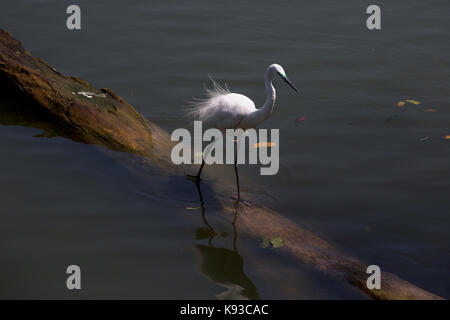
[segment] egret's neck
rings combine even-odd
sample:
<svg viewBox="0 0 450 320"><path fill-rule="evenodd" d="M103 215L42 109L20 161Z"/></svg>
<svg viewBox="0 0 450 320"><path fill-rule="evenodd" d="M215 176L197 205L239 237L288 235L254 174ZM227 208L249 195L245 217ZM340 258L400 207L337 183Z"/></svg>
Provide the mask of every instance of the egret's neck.
<svg viewBox="0 0 450 320"><path fill-rule="evenodd" d="M256 115L260 123L268 119L272 113L274 107L276 96L276 92L274 87L272 83L273 74L267 71L264 78L265 82L266 94L266 98L265 102L263 106L257 110L257 115Z"/></svg>
<svg viewBox="0 0 450 320"><path fill-rule="evenodd" d="M248 115L247 119L253 128L257 126L268 119L272 113L274 107L276 96L276 92L274 87L272 84L273 72L269 68L266 72L264 79L265 81L266 95L266 99L264 105L260 108Z"/></svg>
<svg viewBox="0 0 450 320"><path fill-rule="evenodd" d="M266 99L264 104L262 108L263 109L270 115L272 112L274 107L276 96L276 92L272 82L273 75L266 73L265 77L264 78L265 82L266 94Z"/></svg>

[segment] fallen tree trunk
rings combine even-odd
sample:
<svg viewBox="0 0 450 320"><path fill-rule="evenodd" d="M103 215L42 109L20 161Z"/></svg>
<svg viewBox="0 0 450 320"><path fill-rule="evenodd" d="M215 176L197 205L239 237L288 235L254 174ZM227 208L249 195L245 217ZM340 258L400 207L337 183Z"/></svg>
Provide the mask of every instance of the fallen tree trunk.
<svg viewBox="0 0 450 320"><path fill-rule="evenodd" d="M149 165L156 166L164 172L175 174L182 174L181 170L170 162L171 141L168 133L141 116L136 110L120 97L109 89L94 90L86 81L73 77L64 76L41 59L33 57L22 45L7 32L0 30L0 82L18 90L30 100L32 112L37 111L46 118L48 123L42 124L39 119L28 125L44 127L51 125L56 134L66 136L77 141L105 146L110 149L138 155L149 159ZM268 208L260 205L248 198L240 204L237 224L238 228L253 237L260 239L264 236L271 237L282 237L285 241L285 246L279 249L301 261L332 276L345 279L373 298L382 299L442 299L437 296L411 284L390 273L382 272L382 290L369 290L365 284L368 276L366 272L367 264L344 254L322 239ZM226 186L213 183L218 199L226 212L235 213L234 201L223 194L230 194Z"/></svg>

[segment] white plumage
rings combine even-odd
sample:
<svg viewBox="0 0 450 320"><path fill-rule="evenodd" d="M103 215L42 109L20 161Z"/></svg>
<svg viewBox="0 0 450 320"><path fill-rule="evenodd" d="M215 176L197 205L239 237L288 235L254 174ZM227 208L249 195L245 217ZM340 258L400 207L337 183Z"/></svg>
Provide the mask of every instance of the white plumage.
<svg viewBox="0 0 450 320"><path fill-rule="evenodd" d="M277 64L272 64L267 69L264 77L266 90L266 100L264 104L261 108L257 109L253 101L244 95L230 92L227 87L223 88L211 78L214 87L211 89L206 88L207 99L199 99L190 103L190 109L189 113L194 119L203 121L203 127L212 128L216 128L220 130L241 128L242 129L254 128L266 120L272 113L276 97L276 91L272 84L272 80L275 74L279 74L291 87L298 91L290 82L281 66Z"/></svg>
<svg viewBox="0 0 450 320"><path fill-rule="evenodd" d="M204 127L209 128L216 128L222 130L229 128L235 128L238 123L243 119L243 117L256 110L255 104L246 96L239 94L230 92L227 87L223 88L218 83L211 79L213 85L212 89L205 88L207 96L206 99L199 100L191 102L190 116L197 120L201 120Z"/></svg>

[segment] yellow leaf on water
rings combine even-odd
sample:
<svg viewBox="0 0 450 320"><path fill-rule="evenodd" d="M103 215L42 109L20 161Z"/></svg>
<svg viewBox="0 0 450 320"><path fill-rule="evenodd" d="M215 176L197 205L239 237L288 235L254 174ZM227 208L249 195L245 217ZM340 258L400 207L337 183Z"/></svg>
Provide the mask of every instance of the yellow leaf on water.
<svg viewBox="0 0 450 320"><path fill-rule="evenodd" d="M425 112L437 112L438 110L439 109L432 108L428 108L423 110Z"/></svg>
<svg viewBox="0 0 450 320"><path fill-rule="evenodd" d="M425 141L431 138L427 136L427 137L420 138L420 141Z"/></svg>
<svg viewBox="0 0 450 320"><path fill-rule="evenodd" d="M254 148L265 148L272 147L276 146L276 143L272 142L262 142L254 144Z"/></svg>
<svg viewBox="0 0 450 320"><path fill-rule="evenodd" d="M445 138L446 140L450 140L450 135L446 135Z"/></svg>
<svg viewBox="0 0 450 320"><path fill-rule="evenodd" d="M403 101L399 101L397 104L398 107L404 107L405 106L405 102Z"/></svg>
<svg viewBox="0 0 450 320"><path fill-rule="evenodd" d="M421 102L416 100L409 99L405 101L416 105L421 104Z"/></svg>

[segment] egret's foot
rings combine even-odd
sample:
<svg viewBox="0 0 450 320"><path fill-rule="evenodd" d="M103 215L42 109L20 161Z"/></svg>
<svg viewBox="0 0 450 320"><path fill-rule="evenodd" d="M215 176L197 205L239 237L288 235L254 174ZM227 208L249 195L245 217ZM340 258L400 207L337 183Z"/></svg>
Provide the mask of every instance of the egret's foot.
<svg viewBox="0 0 450 320"><path fill-rule="evenodd" d="M187 175L186 176L187 179L197 183L199 183L201 180L199 176Z"/></svg>
<svg viewBox="0 0 450 320"><path fill-rule="evenodd" d="M239 196L235 197L237 196L231 196L231 198L234 202L235 204L235 208L238 208L240 205L241 201Z"/></svg>

